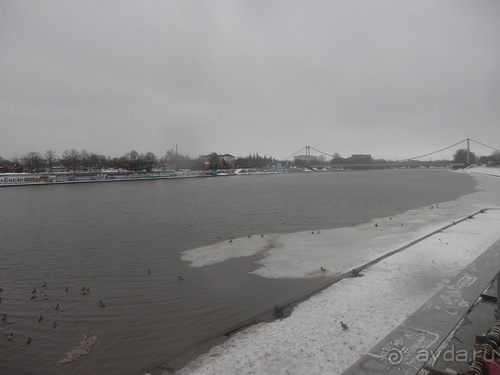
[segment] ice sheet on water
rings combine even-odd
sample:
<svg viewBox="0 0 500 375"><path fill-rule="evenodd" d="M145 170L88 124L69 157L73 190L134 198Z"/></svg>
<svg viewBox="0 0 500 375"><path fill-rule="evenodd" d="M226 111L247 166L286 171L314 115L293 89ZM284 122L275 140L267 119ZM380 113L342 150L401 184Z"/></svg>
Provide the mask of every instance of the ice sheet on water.
<svg viewBox="0 0 500 375"><path fill-rule="evenodd" d="M300 278L320 275L323 267L328 275L333 275L343 273L361 265L383 254L399 248L456 220L467 216L481 208L488 207L488 197L484 191L480 191L450 202L437 202L431 206L424 207L389 217L375 219L371 222L351 227L318 230L312 227L310 231L284 234L259 234L223 242L183 252L182 260L191 262L191 266L200 267L226 261L232 258L246 257L261 254L262 258L257 261L260 266L253 274L271 278ZM485 172L478 167L478 173L499 174L500 169L487 168ZM496 182L477 177L480 187ZM491 193L495 189L486 189Z"/></svg>
<svg viewBox="0 0 500 375"><path fill-rule="evenodd" d="M65 354L65 358L64 358L57 363L61 364L65 364L73 362L90 352L97 341L98 337L97 335L89 335L91 336L84 335L84 339L73 349Z"/></svg>
<svg viewBox="0 0 500 375"><path fill-rule="evenodd" d="M255 255L274 246L275 246L275 236L265 235L257 234L259 235L251 235L248 237L232 239L214 244L190 250L184 251L181 260L191 262L191 267L200 267L222 262L232 258L246 257Z"/></svg>
<svg viewBox="0 0 500 375"><path fill-rule="evenodd" d="M225 261L232 258L246 257L261 254L262 258L256 262L261 266L253 274L271 278L297 278L313 276L319 276L322 268L326 269L326 274L331 275L339 274L361 265L383 254L396 249L462 216L470 214L472 209L465 201L456 200L451 202L440 203L432 208L426 207L410 211L388 218L380 218L364 224L352 227L305 231L296 233L255 235L249 237L239 238L185 251L180 259L190 262L192 267L201 267Z"/></svg>

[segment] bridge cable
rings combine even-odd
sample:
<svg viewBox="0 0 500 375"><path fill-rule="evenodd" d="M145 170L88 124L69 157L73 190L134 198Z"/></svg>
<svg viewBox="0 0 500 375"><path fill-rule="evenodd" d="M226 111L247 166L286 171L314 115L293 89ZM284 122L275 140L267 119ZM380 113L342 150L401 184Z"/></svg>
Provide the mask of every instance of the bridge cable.
<svg viewBox="0 0 500 375"><path fill-rule="evenodd" d="M499 149L492 147L477 141L472 139L469 139L472 141L478 144L488 148L492 149L496 151L500 151Z"/></svg>
<svg viewBox="0 0 500 375"><path fill-rule="evenodd" d="M436 151L422 155L414 157L401 160L399 161L410 161L424 157L429 156L436 153L443 151L458 145L461 143L465 142L467 139L465 139L452 145Z"/></svg>
<svg viewBox="0 0 500 375"><path fill-rule="evenodd" d="M299 153L303 151L308 147L306 146L305 146L300 149L294 152L288 156L283 159L280 160L285 160L289 159L294 156L295 156Z"/></svg>
<svg viewBox="0 0 500 375"><path fill-rule="evenodd" d="M333 158L334 156L319 150L311 146L310 147L311 149L319 153Z"/></svg>

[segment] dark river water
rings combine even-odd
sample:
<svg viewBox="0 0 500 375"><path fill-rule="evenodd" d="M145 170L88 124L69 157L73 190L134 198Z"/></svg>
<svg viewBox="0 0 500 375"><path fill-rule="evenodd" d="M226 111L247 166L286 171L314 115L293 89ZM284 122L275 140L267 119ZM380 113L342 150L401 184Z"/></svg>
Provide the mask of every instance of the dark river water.
<svg viewBox="0 0 500 375"><path fill-rule="evenodd" d="M256 257L236 259L206 267L194 268L179 259L182 251L256 233L287 233L357 225L375 218L393 215L412 209L454 199L475 190L475 181L470 176L447 171L426 169L295 174L121 182L0 188L0 313L8 318L0 323L0 374L140 374L174 353L204 338L247 319L279 303L301 295L321 282L320 278L300 279L268 279L248 273L256 268ZM98 339L91 353L69 364L58 364L65 354L79 344L84 334L97 335ZM84 286L91 291L85 295L81 294ZM28 337L32 338L32 345L25 345ZM6 339L12 331L15 340ZM106 308L98 306L101 299Z"/></svg>

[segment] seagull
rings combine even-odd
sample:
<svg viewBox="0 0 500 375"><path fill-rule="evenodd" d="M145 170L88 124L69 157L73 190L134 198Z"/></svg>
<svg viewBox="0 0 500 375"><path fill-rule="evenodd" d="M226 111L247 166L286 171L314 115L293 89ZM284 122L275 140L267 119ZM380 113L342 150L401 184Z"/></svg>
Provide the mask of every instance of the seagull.
<svg viewBox="0 0 500 375"><path fill-rule="evenodd" d="M13 333L9 333L11 334L8 336L8 341L12 341L14 338L14 337Z"/></svg>
<svg viewBox="0 0 500 375"><path fill-rule="evenodd" d="M348 326L344 323L341 321L340 320L340 324L343 330L345 331L349 330Z"/></svg>
<svg viewBox="0 0 500 375"><path fill-rule="evenodd" d="M30 345L32 341L31 337L28 337L28 339L26 345Z"/></svg>
<svg viewBox="0 0 500 375"><path fill-rule="evenodd" d="M99 302L99 306L102 308L106 307L105 306L105 305L102 301L101 299Z"/></svg>
<svg viewBox="0 0 500 375"><path fill-rule="evenodd" d="M47 287L47 283L46 280L42 286L43 287Z"/></svg>
<svg viewBox="0 0 500 375"><path fill-rule="evenodd" d="M59 302L55 307L55 310L59 310L60 304L59 306Z"/></svg>
<svg viewBox="0 0 500 375"><path fill-rule="evenodd" d="M149 273L147 274L151 274L151 270L149 268L147 272Z"/></svg>

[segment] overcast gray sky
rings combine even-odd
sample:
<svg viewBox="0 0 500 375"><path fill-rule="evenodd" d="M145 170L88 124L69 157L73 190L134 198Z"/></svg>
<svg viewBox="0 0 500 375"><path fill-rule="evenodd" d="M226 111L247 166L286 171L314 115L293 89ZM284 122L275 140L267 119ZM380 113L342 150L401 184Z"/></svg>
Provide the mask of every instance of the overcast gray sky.
<svg viewBox="0 0 500 375"><path fill-rule="evenodd" d="M254 153L282 158L307 145L331 154L337 152L346 157L354 153L367 153L376 158L403 159L440 149L467 137L500 148L500 1L422 0L416 1L390 0L241 0L146 0L52 1L0 0L0 157L11 158L32 151L43 153L50 148L59 155L67 148L120 157L134 148L141 153L150 151L159 156L178 145L180 153L196 156L213 152L243 156ZM491 150L474 146L477 155L490 155Z"/></svg>

